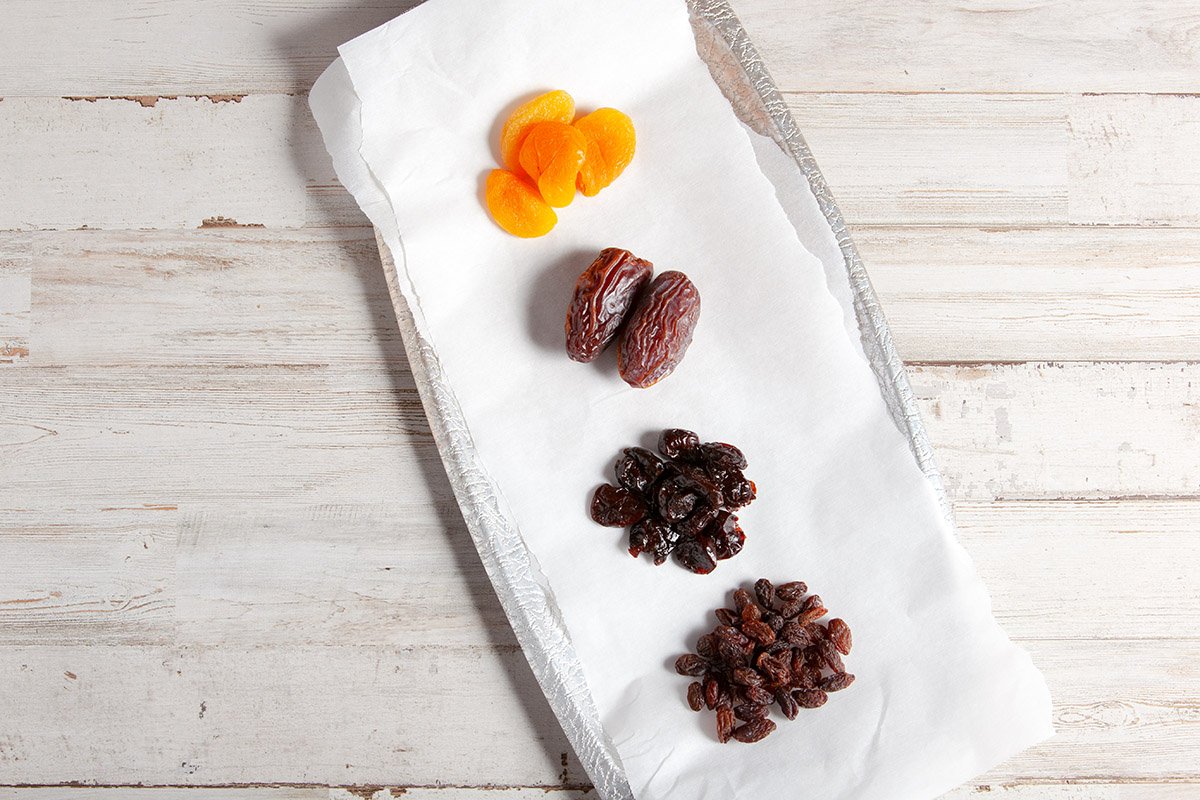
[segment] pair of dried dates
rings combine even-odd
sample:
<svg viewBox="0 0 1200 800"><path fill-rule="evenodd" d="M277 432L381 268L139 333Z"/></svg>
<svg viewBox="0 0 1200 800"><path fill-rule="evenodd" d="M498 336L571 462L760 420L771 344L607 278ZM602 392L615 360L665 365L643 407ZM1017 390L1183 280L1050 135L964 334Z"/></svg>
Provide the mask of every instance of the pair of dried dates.
<svg viewBox="0 0 1200 800"><path fill-rule="evenodd" d="M579 277L567 312L565 328L567 353L574 361L591 362L616 338L619 370L622 379L635 388L648 388L671 373L681 361L692 340L700 312L700 297L697 287L680 271L667 271L652 279L654 265L621 248L605 248Z"/></svg>
<svg viewBox="0 0 1200 800"><path fill-rule="evenodd" d="M734 607L715 610L719 625L697 640L696 652L678 657L674 667L679 674L697 679L687 687L687 703L697 713L704 707L716 711L717 738L722 744L732 739L745 743L759 742L777 728L770 718L770 706L776 705L787 720L795 719L801 708L815 709L825 704L830 694L851 686L855 676L846 671L842 658L851 652L852 638L849 626L838 617L826 623L818 621L829 612L818 595L807 595L807 586L799 580L775 586L765 577L755 582L753 593L741 587L733 593Z"/></svg>
<svg viewBox="0 0 1200 800"><path fill-rule="evenodd" d="M614 527L629 527L629 552L634 558L644 552L651 555L655 564L660 566L672 553L680 564L696 574L707 574L715 568L718 561L732 557L742 550L745 537L734 511L755 499L756 485L745 477L746 458L738 448L721 442L702 443L696 433L681 429L664 429L657 444L662 457L641 447L626 448L614 467L618 485L603 484L594 492L590 516L599 524Z"/></svg>

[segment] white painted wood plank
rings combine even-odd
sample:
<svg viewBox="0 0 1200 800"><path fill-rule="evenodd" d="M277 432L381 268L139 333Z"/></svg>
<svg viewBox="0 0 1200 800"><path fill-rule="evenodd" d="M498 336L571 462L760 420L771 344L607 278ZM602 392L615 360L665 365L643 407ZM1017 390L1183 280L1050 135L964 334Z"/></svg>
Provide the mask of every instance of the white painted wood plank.
<svg viewBox="0 0 1200 800"><path fill-rule="evenodd" d="M1200 224L1200 158L1196 158L1200 139L1200 95L1180 96L1132 96L1112 97L1083 96L1071 99L1071 172L1070 217L1073 222L1117 224Z"/></svg>
<svg viewBox="0 0 1200 800"><path fill-rule="evenodd" d="M548 787L473 787L455 786L433 787L387 787L361 786L330 788L215 787L95 788L73 787L39 788L0 788L0 800L401 800L445 800L450 797L467 800L590 800L596 795L588 790L567 790ZM941 800L979 800L983 796L989 800L1194 800L1200 792L1200 787L1195 784L1158 784L1154 783L1106 784L1090 783L1083 785L1045 784L1010 785L970 784L942 796Z"/></svg>
<svg viewBox="0 0 1200 800"><path fill-rule="evenodd" d="M73 100L62 98L6 98L0 105L0 171L6 188L0 201L0 229L75 228L196 228L206 224L236 223L280 227L365 221L335 182L333 170L303 96L265 95L233 99L210 98Z"/></svg>
<svg viewBox="0 0 1200 800"><path fill-rule="evenodd" d="M266 510L176 512L170 508L0 513L0 559L10 575L0 582L0 644L8 646L78 644L290 646L516 645L455 507L391 502L374 506L289 507ZM1010 634L1026 639L1162 639L1200 636L1200 547L1200 501L1034 502L956 504L959 535L991 592L996 616Z"/></svg>
<svg viewBox="0 0 1200 800"><path fill-rule="evenodd" d="M0 481L12 506L30 509L211 503L221 507L259 507L271 503L369 503L391 498L423 506L448 489L409 373L363 368L282 367L185 367L154 370L109 368L73 370L25 367L0 372L0 433L9 447L0 467Z"/></svg>
<svg viewBox="0 0 1200 800"><path fill-rule="evenodd" d="M1018 229L854 226L853 234L885 311L900 355L910 361L1143 360L1195 360L1200 358L1200 230L1191 228L1091 227L1022 228Z"/></svg>
<svg viewBox="0 0 1200 800"><path fill-rule="evenodd" d="M305 783L358 784L564 785L562 756L570 751L519 650L513 647L347 648L155 647L4 647L0 655L0 677L10 698L0 719L0 784L53 783L81 780L101 784ZM568 757L567 785L583 777L579 765Z"/></svg>
<svg viewBox="0 0 1200 800"><path fill-rule="evenodd" d="M1196 190L1194 98L1075 97L1064 95L821 94L790 94L786 98L851 225L901 225L1196 224L1196 211L1188 201ZM366 221L337 183L303 96L252 95L236 101L201 98L68 100L59 98L9 98L0 104L0 172L23 191L0 193L0 229L194 228L218 217L266 227L362 224Z"/></svg>
<svg viewBox="0 0 1200 800"><path fill-rule="evenodd" d="M235 229L174 232L73 232L0 235L0 247L21 250L12 304L28 308L32 272L32 312L23 314L22 326L37 319L35 354L26 363L52 365L259 363L317 364L398 362L404 356L369 228L290 230ZM970 228L864 227L854 232L890 321L899 352L910 361L989 360L1194 360L1200 357L1200 229L1106 228L1048 228L1009 230Z"/></svg>
<svg viewBox="0 0 1200 800"><path fill-rule="evenodd" d="M84 514L60 512L52 514L0 512L0 561L4 570L0 582L0 642L30 644L171 642L175 640L174 607L178 593L174 584L179 520L172 506L135 509L109 508ZM20 499L9 495L8 502Z"/></svg>
<svg viewBox="0 0 1200 800"><path fill-rule="evenodd" d="M347 504L449 502L449 492L410 373L399 364L392 370L363 367L277 367L79 368L31 367L0 372L0 430L7 456L0 466L8 507L36 509L119 506L213 503L254 508L268 503ZM1180 496L1195 496L1198 480L1200 364L1051 364L1035 363L991 366L917 366L909 372L951 495L958 500Z"/></svg>
<svg viewBox="0 0 1200 800"><path fill-rule="evenodd" d="M1200 364L1056 364L1032 363L1011 365L910 367L909 375L951 496L958 499L1104 498L1142 496L1195 496L1200 482L1200 419L1194 411L1200 402Z"/></svg>
<svg viewBox="0 0 1200 800"><path fill-rule="evenodd" d="M1068 107L1064 96L973 95L793 94L785 98L849 224L951 224L1030 225L1065 222L1070 189Z"/></svg>
<svg viewBox="0 0 1200 800"><path fill-rule="evenodd" d="M404 362L404 354L371 229L355 228L346 230L265 231L253 229L118 233L90 231L34 235L33 317L36 321L37 354L30 363L49 365L91 365L264 364L316 365L360 363L372 367Z"/></svg>
<svg viewBox="0 0 1200 800"><path fill-rule="evenodd" d="M1089 0L1084 10L1070 2L951 3L946 0L928 0L896 6L871 2L823 0L799 6L787 0L734 0L734 8L750 32L778 83L787 89L814 91L1066 91L1181 92L1195 90L1195 75L1200 66L1196 30L1200 12L1192 2ZM334 56L337 45L384 22L412 4L404 0L365 2L338 0L176 2L144 0L131 5L110 0L79 5L61 0L8 3L0 50L7 53L0 76L0 96L84 94L96 95L305 91ZM203 43L180 54L180 42Z"/></svg>
<svg viewBox="0 0 1200 800"><path fill-rule="evenodd" d="M31 313L31 242L29 236L13 235L0 235L0 365L23 362L29 356L29 341Z"/></svg>
<svg viewBox="0 0 1200 800"><path fill-rule="evenodd" d="M27 699L0 717L0 784L84 781L102 784L283 783L563 786L562 754L569 751L519 652L506 648L435 648L43 647L0 650L0 675L14 696ZM1163 642L1031 641L1035 661L1045 671L1055 698L1058 736L981 778L988 785L1032 781L1200 781L1195 755L1200 742L1200 646L1194 639L1164 647ZM584 780L577 764L568 758L566 784Z"/></svg>

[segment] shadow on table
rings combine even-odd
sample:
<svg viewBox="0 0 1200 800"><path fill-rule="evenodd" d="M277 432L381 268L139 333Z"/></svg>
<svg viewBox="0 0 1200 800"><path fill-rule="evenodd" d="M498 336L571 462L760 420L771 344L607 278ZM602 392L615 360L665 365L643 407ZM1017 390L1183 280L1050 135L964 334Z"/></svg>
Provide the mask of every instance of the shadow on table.
<svg viewBox="0 0 1200 800"><path fill-rule="evenodd" d="M290 32L277 46L295 66L296 86L304 88L294 96L289 127L292 161L309 188L308 226L352 229L339 241L347 262L353 264L367 300L381 360L387 364L392 392L397 396L413 394L412 377L376 249L363 243L362 229L370 225L349 194L339 185L307 103L307 91L313 80L337 55L337 45L388 20L419 3L411 2L362 3L360 8L342 8L322 19ZM492 650L500 654L511 693L519 700L528 725L542 744L548 772L559 772L564 785L579 785L568 778L571 772L583 778L583 772L516 643L474 547L453 547L471 604L483 622ZM436 499L436 509L441 529L456 543L471 540L430 436L420 433L413 449L429 494Z"/></svg>

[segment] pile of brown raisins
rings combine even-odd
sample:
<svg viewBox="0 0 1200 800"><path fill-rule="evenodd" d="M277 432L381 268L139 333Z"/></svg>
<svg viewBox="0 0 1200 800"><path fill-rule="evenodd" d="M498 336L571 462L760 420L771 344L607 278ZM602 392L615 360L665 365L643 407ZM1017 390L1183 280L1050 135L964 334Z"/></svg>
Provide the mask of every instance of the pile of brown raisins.
<svg viewBox="0 0 1200 800"><path fill-rule="evenodd" d="M732 557L741 551L745 537L733 511L750 503L755 497L755 486L742 472L748 463L739 448L720 442L701 443L696 433L681 429L664 429L657 444L662 457L644 448L626 448L614 467L619 486L605 484L596 489L591 506L591 518L601 525L630 528L629 551L634 557L648 552L658 566L673 553L680 564L697 574L707 574L715 568L717 561Z"/></svg>
<svg viewBox="0 0 1200 800"><path fill-rule="evenodd" d="M731 738L744 743L758 742L775 730L776 724L768 718L771 704L776 704L787 719L794 719L801 708L817 708L825 704L829 694L849 687L855 677L846 671L841 657L850 653L852 641L849 625L837 617L826 624L817 621L828 613L818 595L805 596L808 586L797 580L776 587L765 578L756 581L753 594L741 587L733 593L735 607L715 610L720 625L698 639L696 653L679 656L674 667L679 674L697 678L687 689L687 701L695 712L704 707L716 711L718 741L725 743Z"/></svg>

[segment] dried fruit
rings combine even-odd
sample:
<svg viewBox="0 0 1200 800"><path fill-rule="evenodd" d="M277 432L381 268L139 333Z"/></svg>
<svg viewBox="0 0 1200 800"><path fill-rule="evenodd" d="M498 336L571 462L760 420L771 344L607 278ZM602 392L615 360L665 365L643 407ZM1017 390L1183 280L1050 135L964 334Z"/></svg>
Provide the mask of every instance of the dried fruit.
<svg viewBox="0 0 1200 800"><path fill-rule="evenodd" d="M774 586L768 579L761 579L754 584L754 593L740 587L733 592L733 608L717 608L718 626L698 639L697 654L685 654L676 660L676 672L703 677L703 683L689 684L688 703L695 710L701 703L717 710L717 737L722 743L730 738L743 742L758 741L776 728L769 718L769 708L775 704L786 719L796 719L801 708L815 709L827 703L829 693L843 690L854 682L854 676L845 672L836 642L850 631L844 620L834 619L827 626L814 619L804 624L798 620L818 610L826 613L819 595L803 596L807 588L801 581ZM794 618L784 623L784 607L791 608ZM735 719L745 723L733 728Z"/></svg>
<svg viewBox="0 0 1200 800"><path fill-rule="evenodd" d="M565 329L567 353L572 360L586 363L594 360L616 337L620 327L641 292L650 281L653 270L652 263L635 257L629 251L618 248L605 248L578 278L573 298L567 312Z"/></svg>
<svg viewBox="0 0 1200 800"><path fill-rule="evenodd" d="M761 740L776 729L775 723L769 719L763 718L752 722L748 722L733 730L732 734L732 738L743 743L753 743Z"/></svg>
<svg viewBox="0 0 1200 800"><path fill-rule="evenodd" d="M621 377L629 384L637 388L648 388L671 373L682 360L691 342L700 313L700 296L696 287L682 272L668 271L655 278L630 316L618 342L618 364Z"/></svg>
<svg viewBox="0 0 1200 800"><path fill-rule="evenodd" d="M586 156L578 173L578 188L586 196L591 197L612 183L624 170L632 160L636 147L636 137L632 120L625 114L613 108L601 108L576 120L573 125L584 136L586 143Z"/></svg>
<svg viewBox="0 0 1200 800"><path fill-rule="evenodd" d="M557 121L537 122L530 128L521 145L519 157L521 167L531 180L535 182L544 200L551 206L564 207L570 204L576 192L576 177L583 162L587 143L583 135L571 125Z"/></svg>
<svg viewBox="0 0 1200 800"><path fill-rule="evenodd" d="M523 104L513 111L503 126L501 133L500 146L503 163L509 170L516 171L520 170L519 155L523 142L533 125L543 121L556 121L562 123L571 123L575 114L575 103L570 94L561 90L554 90L541 95Z"/></svg>
<svg viewBox="0 0 1200 800"><path fill-rule="evenodd" d="M492 171L486 180L485 193L488 209L496 223L510 234L524 238L539 237L549 232L557 223L557 214L542 198L534 186L512 172L497 169Z"/></svg>
<svg viewBox="0 0 1200 800"><path fill-rule="evenodd" d="M831 640L840 654L845 655L849 655L852 647L852 638L851 631L847 623L843 620L839 618L831 619L827 626L829 639Z"/></svg>
<svg viewBox="0 0 1200 800"><path fill-rule="evenodd" d="M635 524L643 518L647 511L644 501L627 489L606 484L597 488L591 506L591 517L599 524L612 527L627 527Z"/></svg>
<svg viewBox="0 0 1200 800"><path fill-rule="evenodd" d="M740 468L729 465L727 445L705 449L694 432L669 428L660 438L659 446L666 460L641 447L626 448L614 466L618 486L606 484L595 490L590 513L597 523L615 527L629 526L629 552L634 556L649 552L658 565L674 554L679 564L701 575L712 571L719 560L727 559L741 550L746 538L722 491L716 485L716 481L745 480ZM784 625L783 617L773 611L770 623L758 617L761 612L748 591L738 609L752 608L746 621L757 622L761 627L750 628L768 645ZM733 617L726 619L724 610L718 610L717 616L726 626L734 623Z"/></svg>
<svg viewBox="0 0 1200 800"><path fill-rule="evenodd" d="M704 704L703 686L699 681L695 681L688 685L687 694L687 701L692 710L698 712L702 709Z"/></svg>

